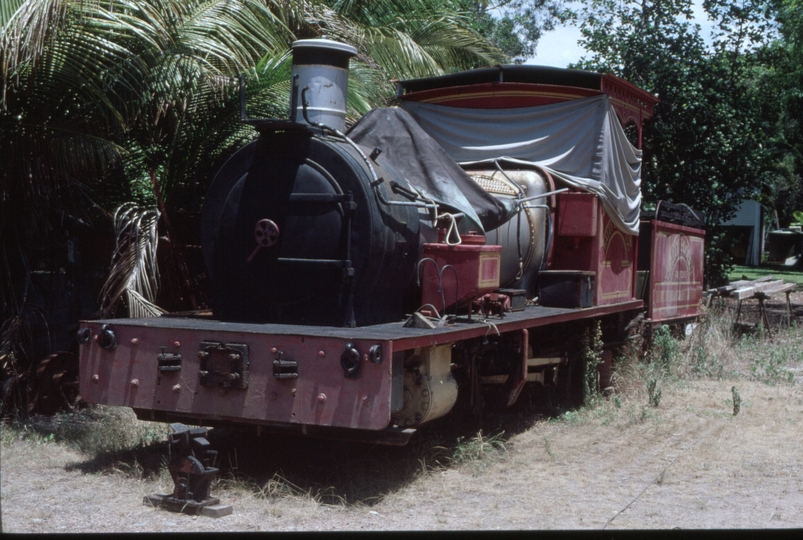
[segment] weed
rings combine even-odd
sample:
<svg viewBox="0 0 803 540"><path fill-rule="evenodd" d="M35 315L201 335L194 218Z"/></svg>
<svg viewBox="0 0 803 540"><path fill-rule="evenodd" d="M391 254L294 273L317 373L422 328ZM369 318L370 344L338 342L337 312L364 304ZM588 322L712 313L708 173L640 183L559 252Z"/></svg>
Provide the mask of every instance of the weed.
<svg viewBox="0 0 803 540"><path fill-rule="evenodd" d="M653 339L653 346L650 352L650 362L660 371L662 376L668 376L672 374L672 369L679 352L679 346L677 341L672 335L670 326L662 325L655 332Z"/></svg>
<svg viewBox="0 0 803 540"><path fill-rule="evenodd" d="M546 452L549 456L552 461L556 461L556 456L553 450L552 450L550 442L547 436L545 434L544 438L545 450Z"/></svg>
<svg viewBox="0 0 803 540"><path fill-rule="evenodd" d="M599 376L598 367L602 362L602 352L603 348L601 324L599 319L593 326L585 330L581 342L581 358L584 369L584 374L583 401L586 406L593 406L598 402L599 396Z"/></svg>
<svg viewBox="0 0 803 540"><path fill-rule="evenodd" d="M657 380L657 379L652 378L649 383L648 386L649 404L654 407L658 407L660 404L661 396L662 392Z"/></svg>
<svg viewBox="0 0 803 540"><path fill-rule="evenodd" d="M732 392L733 414L735 417L740 411L741 400L736 386L732 386Z"/></svg>
<svg viewBox="0 0 803 540"><path fill-rule="evenodd" d="M769 349L768 355L756 354L752 357L750 366L751 375L754 380L762 381L768 384L776 384L782 382L794 383L794 373L787 368L791 356L791 352L787 347L779 346Z"/></svg>
<svg viewBox="0 0 803 540"><path fill-rule="evenodd" d="M143 447L166 440L169 428L167 424L138 421L130 409L119 407L98 407L87 412L67 415L55 415L53 419L55 437L60 441L68 444L88 456L95 458L101 455L121 452Z"/></svg>
<svg viewBox="0 0 803 540"><path fill-rule="evenodd" d="M299 499L318 504L320 503L324 494L322 491L315 492L311 489L304 490L287 479L283 477L280 473L273 474L275 475L262 485L258 487L259 496L264 499L286 499L290 498Z"/></svg>
<svg viewBox="0 0 803 540"><path fill-rule="evenodd" d="M469 439L462 436L458 438L449 461L454 464L458 464L468 462L481 461L490 454L506 451L505 443L502 437L504 431L487 437L480 430L475 436Z"/></svg>
<svg viewBox="0 0 803 540"><path fill-rule="evenodd" d="M55 443L57 440L55 434L32 424L16 420L2 423L2 444L11 444L15 441L20 440L39 446L44 446Z"/></svg>
<svg viewBox="0 0 803 540"><path fill-rule="evenodd" d="M166 439L168 426L164 424L138 421L131 410L126 408L97 406L75 413L30 417L25 422L17 421L3 423L2 438L4 445L20 439L39 446L55 444L68 446L84 454L89 460L82 464L72 464L76 467L95 471L99 467L110 467L111 472L120 472L139 478L144 470L141 464L137 463L136 451L141 450Z"/></svg>
<svg viewBox="0 0 803 540"><path fill-rule="evenodd" d="M698 377L713 377L720 380L724 377L724 365L720 362L718 358L712 355L705 343L700 343L691 350L691 368L692 374Z"/></svg>
<svg viewBox="0 0 803 540"><path fill-rule="evenodd" d="M554 419L555 421L565 423L569 425L575 425L581 422L581 416L580 411L570 410L566 411Z"/></svg>

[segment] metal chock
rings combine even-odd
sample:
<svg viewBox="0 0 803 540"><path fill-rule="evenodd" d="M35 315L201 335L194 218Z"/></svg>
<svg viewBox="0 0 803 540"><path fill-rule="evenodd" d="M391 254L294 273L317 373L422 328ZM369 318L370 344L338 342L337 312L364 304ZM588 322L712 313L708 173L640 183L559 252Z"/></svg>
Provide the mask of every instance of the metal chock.
<svg viewBox="0 0 803 540"><path fill-rule="evenodd" d="M173 494L165 495L156 494L144 497L144 503L171 511L194 515L204 515L210 517L222 517L232 513L232 507L228 505L221 505L219 499L210 496L210 484L220 470L214 467L218 452L210 449L210 444L207 438L208 430L204 428L190 428L180 423L175 423L170 425L173 432L168 435L169 449L169 460L168 469L174 482Z"/></svg>

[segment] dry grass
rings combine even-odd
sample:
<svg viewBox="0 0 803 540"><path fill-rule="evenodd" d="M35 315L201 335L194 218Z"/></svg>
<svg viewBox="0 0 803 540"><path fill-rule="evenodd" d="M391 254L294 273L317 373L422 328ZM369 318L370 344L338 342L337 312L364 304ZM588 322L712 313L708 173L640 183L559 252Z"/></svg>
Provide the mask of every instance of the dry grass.
<svg viewBox="0 0 803 540"><path fill-rule="evenodd" d="M721 306L707 312L698 323L675 331L666 326L656 329L651 348L645 351L642 342L637 342L618 359L613 381L619 396L650 401L650 385L654 382L657 389L669 385L677 386L693 380L741 381L745 380L762 382L769 385L793 384L803 378L803 327L798 319L784 329L775 328L772 337L759 325L733 327L734 313L733 306ZM679 333L688 335L677 337Z"/></svg>
<svg viewBox="0 0 803 540"><path fill-rule="evenodd" d="M219 520L195 519L142 506L141 496L173 490L164 462L166 425L139 422L125 409L94 408L78 417L63 416L3 426L1 433L3 528L15 532L105 531L110 532L222 530L296 530L680 527L803 527L803 489L798 446L803 437L803 394L799 382L803 365L803 330L796 325L769 341L758 333L733 333L733 308L713 310L683 340L661 330L648 353L634 347L615 364L616 395L581 408L556 411L526 392L513 410L488 415L481 427L459 424L453 417L417 434L406 447L397 448L291 437L257 437L251 432L216 429L209 433L222 473L212 493L235 508L235 515ZM740 396L740 413L734 417L733 386ZM662 392L657 402L649 391L651 382Z"/></svg>

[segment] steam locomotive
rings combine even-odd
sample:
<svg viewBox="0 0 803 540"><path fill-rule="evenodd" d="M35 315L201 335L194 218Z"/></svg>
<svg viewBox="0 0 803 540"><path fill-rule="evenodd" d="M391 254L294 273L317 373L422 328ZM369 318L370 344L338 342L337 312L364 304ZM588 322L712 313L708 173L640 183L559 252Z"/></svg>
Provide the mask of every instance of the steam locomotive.
<svg viewBox="0 0 803 540"><path fill-rule="evenodd" d="M650 117L657 98L612 75L534 66L497 66L436 77L397 82L399 106L373 110L346 131L345 118L349 59L357 53L352 46L324 39L296 41L293 46L292 91L289 119L248 119L260 136L233 155L213 179L202 213L202 248L212 286L213 312L152 318L82 321L79 332L81 396L89 402L131 407L141 419L209 425L247 424L263 430L404 444L417 427L447 414L461 396L475 404L488 400L488 388L503 407L513 405L527 384L548 387L567 380L579 334L599 320L606 349L600 385L609 385L610 349L621 343L626 325L642 312L650 323L695 319L701 296L704 234L701 217L686 207L661 203L654 213L640 213L640 142L642 121Z"/></svg>

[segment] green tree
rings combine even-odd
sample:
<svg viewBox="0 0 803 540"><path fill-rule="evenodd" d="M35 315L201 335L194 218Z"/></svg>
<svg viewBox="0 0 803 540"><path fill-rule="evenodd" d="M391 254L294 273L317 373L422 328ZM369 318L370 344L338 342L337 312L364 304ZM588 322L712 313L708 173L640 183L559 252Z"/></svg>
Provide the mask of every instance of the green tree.
<svg viewBox="0 0 803 540"><path fill-rule="evenodd" d="M535 55L538 43L544 32L552 31L558 23L566 22L572 13L564 0L500 0L495 2L487 0L458 0L454 2L456 10L468 13L473 22L473 27L490 42L503 51L510 61L520 64Z"/></svg>
<svg viewBox="0 0 803 540"><path fill-rule="evenodd" d="M616 74L659 96L661 102L656 106L654 118L645 126L644 137L643 191L646 204L654 204L660 199L686 204L705 213L708 230L706 276L709 284L717 284L725 279L730 262L726 240L717 224L730 217L741 199L759 197L772 169L767 143L767 131L760 114L761 94L754 85L757 63L753 50L740 49L746 44L757 48L760 34L752 33L720 12L719 34L713 51L706 48L698 27L690 22L691 0L657 0L638 2L619 2L612 0L592 0L583 11L581 17L582 44L592 53L591 58L581 61L579 67ZM756 40L749 45L743 36L748 34ZM754 19L743 19L748 27Z"/></svg>
<svg viewBox="0 0 803 540"><path fill-rule="evenodd" d="M765 68L759 79L764 96L765 117L774 130L772 140L777 172L775 181L770 187L768 200L775 209L781 225L786 226L795 219L792 213L803 209L803 125L800 120L803 116L803 31L803 3L799 0L777 0L773 4L777 26L778 38L760 51Z"/></svg>

